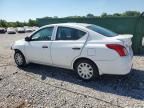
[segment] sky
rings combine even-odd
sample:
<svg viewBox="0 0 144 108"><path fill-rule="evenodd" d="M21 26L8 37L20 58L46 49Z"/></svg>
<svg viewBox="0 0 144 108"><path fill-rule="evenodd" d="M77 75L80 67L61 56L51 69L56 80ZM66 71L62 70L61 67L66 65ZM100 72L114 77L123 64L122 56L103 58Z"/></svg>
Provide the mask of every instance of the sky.
<svg viewBox="0 0 144 108"><path fill-rule="evenodd" d="M31 18L32 19L41 18L47 16L53 17L54 16L62 17L78 15L79 16L84 16L88 14L89 13L91 13L97 16L101 15L104 12L111 14L114 13L121 13L129 10L134 11L138 11L143 12L144 10L144 0L0 0L0 19L3 19L9 21L27 21Z"/></svg>

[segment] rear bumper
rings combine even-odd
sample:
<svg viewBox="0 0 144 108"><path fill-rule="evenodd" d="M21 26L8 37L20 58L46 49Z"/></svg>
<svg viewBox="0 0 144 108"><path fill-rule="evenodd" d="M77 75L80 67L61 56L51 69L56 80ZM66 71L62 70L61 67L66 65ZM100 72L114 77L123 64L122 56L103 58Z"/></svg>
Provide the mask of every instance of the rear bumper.
<svg viewBox="0 0 144 108"><path fill-rule="evenodd" d="M4 31L0 30L0 33L6 33L6 31Z"/></svg>
<svg viewBox="0 0 144 108"><path fill-rule="evenodd" d="M16 31L19 33L25 33L25 31Z"/></svg>
<svg viewBox="0 0 144 108"><path fill-rule="evenodd" d="M123 57L118 59L114 61L95 61L98 66L100 75L105 74L120 75L125 75L129 73L130 73L130 72L132 68L132 60L133 56L125 56L127 57Z"/></svg>
<svg viewBox="0 0 144 108"><path fill-rule="evenodd" d="M9 34L16 34L16 32L11 32L13 31L9 32L7 33Z"/></svg>

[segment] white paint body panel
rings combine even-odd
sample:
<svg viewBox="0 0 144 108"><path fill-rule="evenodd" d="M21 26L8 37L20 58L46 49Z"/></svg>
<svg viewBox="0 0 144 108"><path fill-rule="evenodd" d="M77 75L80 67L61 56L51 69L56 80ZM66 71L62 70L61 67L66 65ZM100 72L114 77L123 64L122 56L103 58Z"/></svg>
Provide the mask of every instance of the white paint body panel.
<svg viewBox="0 0 144 108"><path fill-rule="evenodd" d="M63 67L67 66L65 67L71 67L71 63L74 58L79 57L83 46L84 46L84 42L86 41L82 40L80 41L75 41L77 42L73 41L53 41L51 48L51 52L53 64L56 65L65 66ZM81 50L74 50L71 48L76 47L81 48Z"/></svg>
<svg viewBox="0 0 144 108"><path fill-rule="evenodd" d="M87 58L93 61L97 66L99 70L100 75L104 74L108 74L123 75L129 73L131 69L133 53L131 49L130 50L131 44L131 40L127 40L125 39L127 38L122 39L124 35L122 35L110 38L102 35L90 30L83 26L75 23L66 23L62 24L56 24L45 26L39 29L39 30L43 28L53 26L55 27L53 32L52 41L27 42L24 40L16 41L14 45L13 44L12 49L17 49L21 51L29 62L33 62L35 63L48 65L60 67L64 68L73 69L73 63L79 58ZM60 41L55 40L57 29L58 26L71 27L76 29L85 31L87 34L80 39L78 40L68 40L70 41L58 40ZM106 44L118 44L122 45L126 47L128 51L128 55L123 57L120 57L118 53L115 51L106 47ZM48 47L49 48L45 49L40 48L44 45L47 45ZM74 46L80 48L80 50L73 50ZM124 36L129 37L127 39L131 38L130 37L126 35Z"/></svg>
<svg viewBox="0 0 144 108"><path fill-rule="evenodd" d="M33 41L31 42L27 42L25 45L25 52L28 59L29 57L29 61L36 63L41 62L39 63L46 64L52 64L52 62L50 52L51 41ZM42 46L47 46L50 48L47 48L43 49Z"/></svg>

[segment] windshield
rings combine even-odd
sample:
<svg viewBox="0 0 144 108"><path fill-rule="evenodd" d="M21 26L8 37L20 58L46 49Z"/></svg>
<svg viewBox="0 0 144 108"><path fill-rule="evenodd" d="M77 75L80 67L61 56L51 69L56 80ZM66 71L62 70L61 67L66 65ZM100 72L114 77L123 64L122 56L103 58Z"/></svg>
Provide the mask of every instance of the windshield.
<svg viewBox="0 0 144 108"><path fill-rule="evenodd" d="M96 25L92 25L85 27L93 31L108 37L113 37L118 35L118 34L107 29Z"/></svg>

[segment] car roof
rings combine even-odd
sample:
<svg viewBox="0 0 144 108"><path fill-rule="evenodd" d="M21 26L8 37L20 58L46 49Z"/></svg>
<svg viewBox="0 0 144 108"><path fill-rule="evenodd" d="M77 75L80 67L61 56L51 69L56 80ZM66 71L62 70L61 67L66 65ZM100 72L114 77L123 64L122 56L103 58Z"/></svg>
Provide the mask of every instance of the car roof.
<svg viewBox="0 0 144 108"><path fill-rule="evenodd" d="M86 27L91 25L92 24L82 23L58 23L56 24L52 24L44 26L44 27L51 26L67 26L80 27Z"/></svg>

